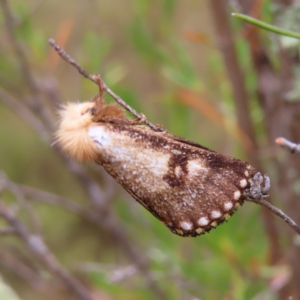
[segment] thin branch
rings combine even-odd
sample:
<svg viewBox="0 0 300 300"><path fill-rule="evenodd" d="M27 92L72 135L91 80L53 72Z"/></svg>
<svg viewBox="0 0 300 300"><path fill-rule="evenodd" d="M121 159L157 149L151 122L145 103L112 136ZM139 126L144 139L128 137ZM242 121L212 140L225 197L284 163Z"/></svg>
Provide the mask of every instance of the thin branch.
<svg viewBox="0 0 300 300"><path fill-rule="evenodd" d="M39 113L42 117L45 123L50 130L54 130L54 120L49 110L47 110L43 104L43 100L44 96L39 86L39 84L36 80L31 70L30 65L27 58L27 55L21 44L15 34L14 29L15 22L14 21L14 17L9 5L11 4L6 0L0 0L0 5L2 9L7 33L9 37L12 46L16 54L17 60L19 67L20 71L32 94L35 97L39 98L40 101L35 101L30 103L32 109Z"/></svg>
<svg viewBox="0 0 300 300"><path fill-rule="evenodd" d="M17 114L35 130L40 136L44 141L48 141L50 138L48 131L41 120L34 115L23 103L19 101L10 94L0 87L0 101L1 101L7 105L13 112Z"/></svg>
<svg viewBox="0 0 300 300"><path fill-rule="evenodd" d="M27 201L26 200L24 194L14 182L8 180L6 176L3 172L0 172L0 180L2 188L5 188L9 190L13 193L17 200L17 203L16 210L20 210L18 209L23 207L29 216L30 220L32 223L34 230L35 234L40 234L41 231L40 226L39 220L34 209L32 209L31 204Z"/></svg>
<svg viewBox="0 0 300 300"><path fill-rule="evenodd" d="M10 227L6 227L4 228L0 228L0 235L2 236L14 234L15 232L14 228Z"/></svg>
<svg viewBox="0 0 300 300"><path fill-rule="evenodd" d="M19 237L26 245L29 251L47 267L52 273L63 281L70 291L77 295L78 299L87 300L91 300L93 299L90 295L88 290L76 279L71 276L59 263L54 255L50 251L47 246L44 242L41 236L30 233L24 224L17 218L13 212L4 206L3 201L0 200L0 215L15 231L15 232Z"/></svg>
<svg viewBox="0 0 300 300"><path fill-rule="evenodd" d="M282 219L294 230L300 235L300 228L292 219L279 209L271 204L267 201L263 199L259 200L260 199L247 199L247 201L252 202L258 204L267 208L273 213L280 217Z"/></svg>
<svg viewBox="0 0 300 300"><path fill-rule="evenodd" d="M24 261L24 259L19 253L15 251L14 247L2 247L0 254L0 266L1 270L7 270L13 274L14 278L18 278L21 279L27 283L31 284L34 289L39 289L41 285L48 286L48 284L44 283L45 278L41 277L40 270L36 269L35 266L29 265L32 261ZM57 286L58 284L62 290L63 284L57 280L56 279ZM47 283L50 281L47 277ZM53 284L50 285L53 287Z"/></svg>
<svg viewBox="0 0 300 300"><path fill-rule="evenodd" d="M40 190L24 185L14 183L18 188L23 193L26 198L31 198L29 199L37 200L40 202L61 206L69 211L81 216L86 215L87 210L78 204L66 198L47 192Z"/></svg>
<svg viewBox="0 0 300 300"><path fill-rule="evenodd" d="M293 142L288 140L288 139L281 137L280 137L275 140L275 142L276 144L288 150L293 154L295 153L296 154L300 155L300 144L297 144Z"/></svg>
<svg viewBox="0 0 300 300"><path fill-rule="evenodd" d="M92 209L87 209L68 199L60 196L22 185L12 182L4 176L0 177L0 178L3 183L4 187L11 186L15 186L21 193L22 191L24 197L62 207L69 211L73 212L92 223L96 226L107 231L118 244L127 256L133 263L139 271L141 275L145 278L147 285L152 292L156 295L157 299L165 299L166 297L164 292L156 283L148 269L148 264L146 258L135 249L131 244L126 234L115 215L111 211L109 207L102 202L98 200L99 196L99 186L86 175L82 180L89 192L92 203ZM79 165L73 161L68 160L73 163L81 169ZM8 184L4 181L9 181L9 184Z"/></svg>
<svg viewBox="0 0 300 300"><path fill-rule="evenodd" d="M4 271L8 272L12 275L14 279L18 279L28 284L36 291L45 292L49 292L50 288L53 291L64 289L64 284L57 278L48 278L48 276L42 276L46 272L31 265L32 261L28 261L21 256L18 252L14 251L14 248L10 247L7 249L2 249L0 252L0 269Z"/></svg>
<svg viewBox="0 0 300 300"><path fill-rule="evenodd" d="M271 185L269 176L267 175L262 176L260 172L259 172L254 175L252 179L251 178L250 186L246 191L245 195L247 196L246 200L266 207L273 213L280 217L281 218L289 225L299 234L300 234L300 227L288 216L279 209L271 204L267 201L265 199L269 196L268 193L270 189Z"/></svg>
<svg viewBox="0 0 300 300"><path fill-rule="evenodd" d="M62 58L63 59L76 68L79 73L85 77L89 79L98 85L98 83L95 77L96 76L91 75L86 71L73 59L71 57L68 53L59 47L56 43L54 39L49 39L48 42ZM125 102L108 87L102 80L103 88L106 92L116 100L116 102L122 106L131 113L137 118L143 121L144 115L140 114L137 112ZM155 131L163 131L162 127L153 124L146 119L144 122L148 126Z"/></svg>
<svg viewBox="0 0 300 300"><path fill-rule="evenodd" d="M33 91L35 94L38 90L38 87L30 71L29 72L30 69L28 61L24 50L19 42L15 37L14 31L15 23L14 16L11 10L10 11L9 2L6 0L1 0L0 3L5 19L5 22L6 30L10 39L10 41L17 55L20 69L24 78L30 87Z"/></svg>

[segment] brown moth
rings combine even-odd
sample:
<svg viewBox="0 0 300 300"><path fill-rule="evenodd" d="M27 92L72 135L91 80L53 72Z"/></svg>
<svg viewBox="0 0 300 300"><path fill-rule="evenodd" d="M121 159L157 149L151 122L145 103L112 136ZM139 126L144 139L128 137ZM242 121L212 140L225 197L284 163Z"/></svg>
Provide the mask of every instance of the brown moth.
<svg viewBox="0 0 300 300"><path fill-rule="evenodd" d="M108 173L134 198L157 218L163 222L172 232L181 236L196 236L204 233L217 226L229 218L248 196L252 181L256 173L253 167L247 163L238 159L222 155L195 143L170 134L165 131L157 132L145 126L139 124L145 120L133 120L127 117L123 109L118 104L105 104L100 85L100 94L89 102L79 103L69 103L63 106L60 112L60 124L56 135L56 139L62 149L78 161L93 161L103 166ZM259 191L257 198L261 196L260 189Z"/></svg>

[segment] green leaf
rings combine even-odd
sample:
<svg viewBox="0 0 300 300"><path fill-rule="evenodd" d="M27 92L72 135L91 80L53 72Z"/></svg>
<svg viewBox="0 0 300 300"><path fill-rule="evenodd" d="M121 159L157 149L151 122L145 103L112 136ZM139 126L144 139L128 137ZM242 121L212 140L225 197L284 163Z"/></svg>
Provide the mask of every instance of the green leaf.
<svg viewBox="0 0 300 300"><path fill-rule="evenodd" d="M296 32L282 29L279 27L272 25L269 24L246 15L237 13L232 13L232 16L236 17L248 23L258 27L266 30L272 32L282 35L287 36L298 39L300 39L300 34Z"/></svg>

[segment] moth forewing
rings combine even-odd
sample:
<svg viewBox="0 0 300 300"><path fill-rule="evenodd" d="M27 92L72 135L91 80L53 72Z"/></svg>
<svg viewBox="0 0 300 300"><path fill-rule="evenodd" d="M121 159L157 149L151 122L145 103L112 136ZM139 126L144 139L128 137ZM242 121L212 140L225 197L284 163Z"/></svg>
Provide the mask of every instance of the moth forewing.
<svg viewBox="0 0 300 300"><path fill-rule="evenodd" d="M115 178L133 197L170 228L174 233L185 236L195 236L206 232L229 218L238 206L244 202L244 191L249 185L249 180L254 173L254 169L246 163L240 160L224 156L195 144L190 144L163 132L159 133L145 127L126 124L115 124L103 123L90 128L88 133L97 146L98 153L97 163L101 164L111 176Z"/></svg>
<svg viewBox="0 0 300 300"><path fill-rule="evenodd" d="M249 187L250 181L254 174L254 168L245 162L237 159L225 156L194 143L171 135L166 132L156 132L147 127L138 125L133 121L125 116L123 110L114 105L110 107L102 101L97 103L97 109L93 108L94 102L75 104L70 104L64 107L64 111L61 115L60 127L56 135L57 140L65 151L78 160L91 160L103 166L110 175L118 182L139 202L166 225L171 231L182 236L196 236L210 230L229 218L245 198L245 190Z"/></svg>

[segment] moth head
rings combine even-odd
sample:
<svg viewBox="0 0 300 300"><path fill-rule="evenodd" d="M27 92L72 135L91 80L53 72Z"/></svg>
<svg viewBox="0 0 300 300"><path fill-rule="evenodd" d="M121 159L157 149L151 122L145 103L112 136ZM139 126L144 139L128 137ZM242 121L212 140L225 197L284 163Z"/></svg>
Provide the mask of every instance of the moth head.
<svg viewBox="0 0 300 300"><path fill-rule="evenodd" d="M96 152L95 145L92 139L89 137L88 132L89 127L93 124L94 110L95 102L85 102L83 103L69 103L65 105L60 109L59 114L60 119L59 122L59 128L55 135L55 139L62 149L68 153L71 156L80 162L83 161L93 160L96 156Z"/></svg>

